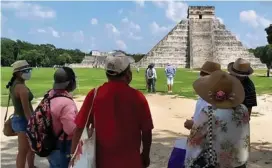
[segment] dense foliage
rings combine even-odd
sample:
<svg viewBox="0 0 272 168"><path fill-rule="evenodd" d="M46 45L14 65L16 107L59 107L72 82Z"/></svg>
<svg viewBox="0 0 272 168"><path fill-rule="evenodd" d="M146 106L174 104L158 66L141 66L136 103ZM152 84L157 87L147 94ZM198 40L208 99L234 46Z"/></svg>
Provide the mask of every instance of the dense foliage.
<svg viewBox="0 0 272 168"><path fill-rule="evenodd" d="M30 65L36 67L34 66L50 67L56 65L63 65L66 63L81 63L85 55L85 53L84 53L78 49L73 50L58 48L51 44L31 44L31 43L19 40L15 41L12 40L7 38L1 38L1 66L9 66L16 60L20 59L24 59L28 61Z"/></svg>
<svg viewBox="0 0 272 168"><path fill-rule="evenodd" d="M267 34L267 40L269 44L272 44L272 24L270 24L270 26L265 29L265 30Z"/></svg>

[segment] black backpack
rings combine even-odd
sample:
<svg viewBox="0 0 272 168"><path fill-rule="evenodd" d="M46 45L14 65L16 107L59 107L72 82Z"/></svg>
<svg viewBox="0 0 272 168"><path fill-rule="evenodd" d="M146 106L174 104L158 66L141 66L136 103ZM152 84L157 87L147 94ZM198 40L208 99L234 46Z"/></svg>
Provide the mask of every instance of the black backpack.
<svg viewBox="0 0 272 168"><path fill-rule="evenodd" d="M58 140L61 135L64 134L64 141L65 141L67 137L67 133L66 135L63 130L57 135L54 134L50 105L50 100L51 100L57 97L64 97L68 98L72 100L72 98L68 93L68 92L55 93L53 96L49 96L49 91L44 97L31 116L28 122L26 133L31 148L38 156L42 157L46 157L49 156L52 151L56 149Z"/></svg>

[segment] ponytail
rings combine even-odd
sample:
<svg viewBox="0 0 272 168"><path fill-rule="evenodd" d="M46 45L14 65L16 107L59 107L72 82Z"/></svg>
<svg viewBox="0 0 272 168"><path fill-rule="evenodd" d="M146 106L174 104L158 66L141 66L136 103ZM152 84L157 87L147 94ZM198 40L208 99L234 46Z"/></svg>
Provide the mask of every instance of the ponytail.
<svg viewBox="0 0 272 168"><path fill-rule="evenodd" d="M6 86L6 89L9 89L12 85L14 82L16 78L14 74L13 75L10 80Z"/></svg>

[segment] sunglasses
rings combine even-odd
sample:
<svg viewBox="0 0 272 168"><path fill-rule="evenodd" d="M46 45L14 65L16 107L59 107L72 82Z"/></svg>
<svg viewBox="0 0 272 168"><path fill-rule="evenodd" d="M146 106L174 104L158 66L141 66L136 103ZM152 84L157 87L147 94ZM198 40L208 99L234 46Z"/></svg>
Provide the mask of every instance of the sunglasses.
<svg viewBox="0 0 272 168"><path fill-rule="evenodd" d="M28 73L32 71L31 69L27 69L25 70L19 71L23 73Z"/></svg>

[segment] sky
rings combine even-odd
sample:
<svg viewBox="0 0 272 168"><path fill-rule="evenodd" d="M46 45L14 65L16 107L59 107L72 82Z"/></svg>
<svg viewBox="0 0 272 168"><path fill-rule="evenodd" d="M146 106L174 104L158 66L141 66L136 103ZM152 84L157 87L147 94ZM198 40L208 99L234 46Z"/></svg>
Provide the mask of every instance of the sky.
<svg viewBox="0 0 272 168"><path fill-rule="evenodd" d="M265 28L272 24L272 2L241 2L231 1L227 2L209 1L202 1L198 2L194 1L151 1L137 0L135 1L112 1L108 2L102 1L63 2L49 1L45 2L37 1L26 2L22 1L16 2L11 1L1 2L1 37L6 37L14 40L18 39L36 44L50 43L59 48L72 49L80 49L81 51L88 52L92 50L97 50L105 52L120 49L130 53L147 53L155 45L179 22L187 17L187 8L191 5L210 5L215 6L215 13L217 18L226 25L227 30L230 30L242 42L245 47L252 48L267 44Z"/></svg>

